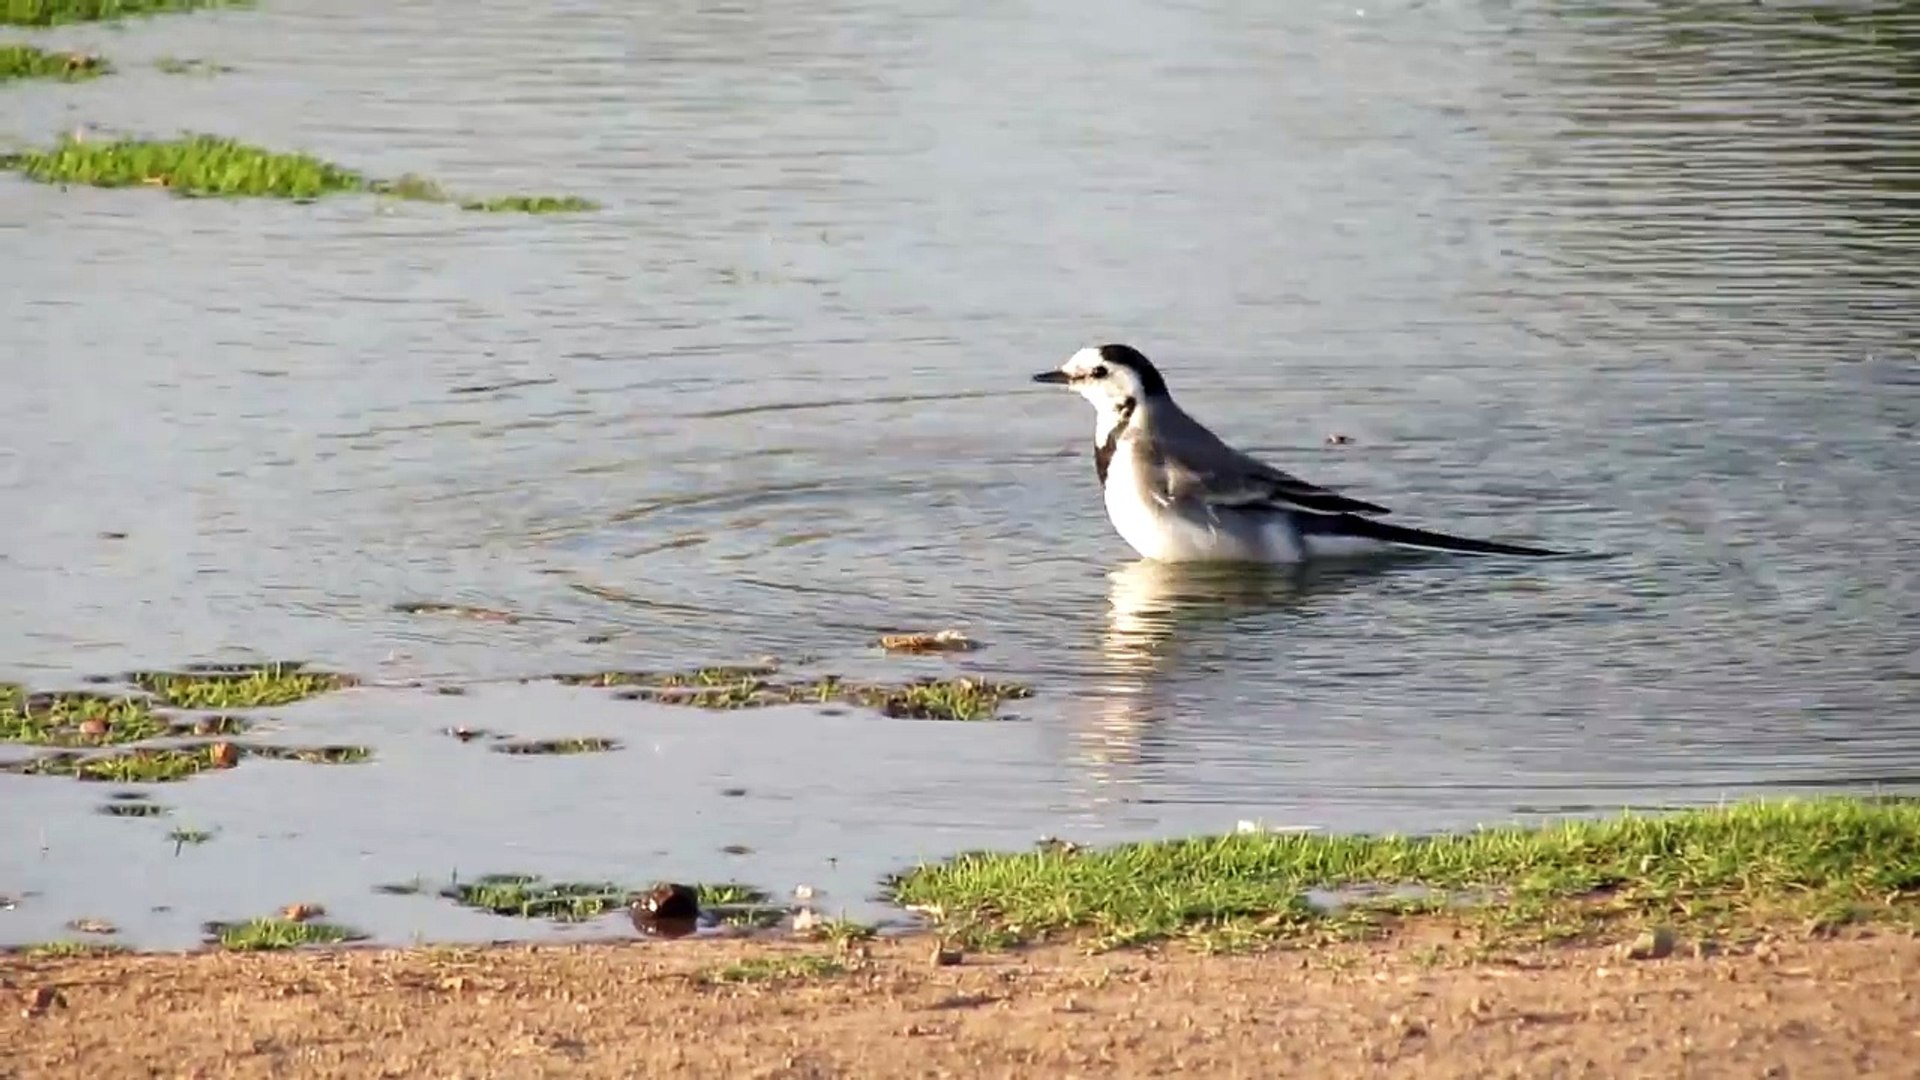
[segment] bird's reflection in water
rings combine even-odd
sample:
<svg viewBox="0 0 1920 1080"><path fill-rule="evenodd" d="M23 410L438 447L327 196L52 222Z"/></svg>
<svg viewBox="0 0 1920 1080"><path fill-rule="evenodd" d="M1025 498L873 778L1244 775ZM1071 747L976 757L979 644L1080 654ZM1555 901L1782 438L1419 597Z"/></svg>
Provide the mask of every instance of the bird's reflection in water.
<svg viewBox="0 0 1920 1080"><path fill-rule="evenodd" d="M1263 673L1283 659L1285 625L1311 616L1313 602L1376 577L1399 561L1348 562L1324 568L1276 567L1240 564L1180 565L1140 560L1109 574L1109 608L1102 637L1100 673L1071 716L1077 755L1101 802L1126 796L1112 787L1127 785L1138 768L1164 756L1162 728L1178 707L1179 687L1190 677L1235 680L1247 665L1259 665Z"/></svg>

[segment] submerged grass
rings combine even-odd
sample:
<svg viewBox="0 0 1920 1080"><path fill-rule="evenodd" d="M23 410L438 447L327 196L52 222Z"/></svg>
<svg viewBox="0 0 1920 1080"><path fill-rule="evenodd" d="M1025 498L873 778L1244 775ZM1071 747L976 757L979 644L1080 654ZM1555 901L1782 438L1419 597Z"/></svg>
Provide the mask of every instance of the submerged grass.
<svg viewBox="0 0 1920 1080"><path fill-rule="evenodd" d="M1362 928L1384 915L1445 911L1479 921L1488 941L1576 939L1623 920L1658 918L1667 924L1724 930L1794 918L1815 929L1861 920L1920 921L1920 803L1836 799L1743 803L1710 809L1424 837L1249 834L1133 844L1108 849L964 855L944 864L919 867L892 882L894 900L931 912L948 932L981 944L1008 944L1068 932L1088 935L1099 948L1175 938L1241 944ZM1307 889L1416 884L1436 891L1423 898L1360 899L1342 913L1309 905Z"/></svg>
<svg viewBox="0 0 1920 1080"><path fill-rule="evenodd" d="M49 26L76 23L120 20L128 17L190 12L196 10L222 8L245 8L253 6L253 0L0 0L0 23L25 26Z"/></svg>
<svg viewBox="0 0 1920 1080"><path fill-rule="evenodd" d="M131 673L127 680L171 706L195 709L233 709L285 705L356 684L352 676L328 672L306 671L299 663L270 663L258 665L205 666L176 672L140 671Z"/></svg>
<svg viewBox="0 0 1920 1080"><path fill-rule="evenodd" d="M65 82L85 81L113 71L111 63L103 57L87 53L43 50L30 45L15 43L0 43L0 82L22 79L46 79Z"/></svg>
<svg viewBox="0 0 1920 1080"><path fill-rule="evenodd" d="M5 771L28 775L71 776L82 780L130 783L159 783L179 781L207 770L222 767L212 744L192 747L144 748L103 755L89 756L69 752L44 755L7 766Z"/></svg>
<svg viewBox="0 0 1920 1080"><path fill-rule="evenodd" d="M230 924L210 924L208 929L215 934L219 945L228 951L257 951L290 949L306 945L339 943L359 939L362 935L347 927L319 921L297 921L280 917L271 917Z"/></svg>
<svg viewBox="0 0 1920 1080"><path fill-rule="evenodd" d="M47 150L30 150L0 157L0 165L45 184L80 184L108 188L139 186L164 187L182 195L201 197L270 197L307 200L335 194L369 193L419 201L454 202L469 210L540 213L597 209L597 204L580 198L518 195L475 199L455 197L430 180L410 175L391 180L376 179L305 153L275 151L210 134L192 134L170 139L92 140L68 135Z"/></svg>
<svg viewBox="0 0 1920 1080"><path fill-rule="evenodd" d="M489 874L468 883L454 883L441 891L441 895L464 906L497 914L525 918L546 918L564 922L586 921L622 906L629 895L629 890L611 882L546 882L534 875L510 874Z"/></svg>
<svg viewBox="0 0 1920 1080"><path fill-rule="evenodd" d="M760 665L709 667L686 672L613 671L555 675L556 680L570 685L621 687L620 696L721 711L782 705L839 702L876 710L890 717L951 720L982 720L994 717L1003 701L1031 697L1031 688L1023 684L970 677L920 679L897 683L856 683L831 675L808 679L774 680L777 668Z"/></svg>
<svg viewBox="0 0 1920 1080"><path fill-rule="evenodd" d="M155 714L147 702L141 698L76 691L29 694L17 687L0 685L0 741L49 746L90 746L133 742L169 733L170 723Z"/></svg>

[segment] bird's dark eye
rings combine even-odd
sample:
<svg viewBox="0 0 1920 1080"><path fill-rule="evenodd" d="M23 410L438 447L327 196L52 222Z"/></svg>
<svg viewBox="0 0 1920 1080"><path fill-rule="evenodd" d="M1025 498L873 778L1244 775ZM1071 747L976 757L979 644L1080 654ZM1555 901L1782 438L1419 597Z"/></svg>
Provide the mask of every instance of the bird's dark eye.
<svg viewBox="0 0 1920 1080"><path fill-rule="evenodd" d="M1094 367L1090 373L1091 377L1097 379L1105 378L1109 372L1106 366L1102 365Z"/></svg>

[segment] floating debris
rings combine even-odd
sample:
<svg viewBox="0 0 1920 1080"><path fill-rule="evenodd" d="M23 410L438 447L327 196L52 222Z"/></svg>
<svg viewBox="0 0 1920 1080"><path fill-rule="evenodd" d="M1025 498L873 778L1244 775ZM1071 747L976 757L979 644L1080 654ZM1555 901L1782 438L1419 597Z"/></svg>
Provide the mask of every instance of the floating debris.
<svg viewBox="0 0 1920 1080"><path fill-rule="evenodd" d="M97 808L98 812L109 816L133 818L145 818L165 816L171 812L169 808L161 804L145 801L110 801Z"/></svg>
<svg viewBox="0 0 1920 1080"><path fill-rule="evenodd" d="M404 614L427 615L443 615L482 621L498 622L511 624L520 622L520 616L501 610L465 605L430 602L408 602L394 604L392 610Z"/></svg>
<svg viewBox="0 0 1920 1080"><path fill-rule="evenodd" d="M892 652L924 653L973 651L979 647L977 643L956 629L944 629L933 633L921 632L890 634L881 637L878 642L882 648Z"/></svg>
<svg viewBox="0 0 1920 1080"><path fill-rule="evenodd" d="M88 917L80 917L69 921L65 926L74 932L102 935L109 935L117 933L117 927L109 921Z"/></svg>
<svg viewBox="0 0 1920 1080"><path fill-rule="evenodd" d="M520 755L565 755L620 750L623 744L614 739L595 737L585 737L505 742L490 747L495 752Z"/></svg>
<svg viewBox="0 0 1920 1080"><path fill-rule="evenodd" d="M280 912L280 917L290 922L304 922L325 914L325 908L320 904L296 903L287 906Z"/></svg>

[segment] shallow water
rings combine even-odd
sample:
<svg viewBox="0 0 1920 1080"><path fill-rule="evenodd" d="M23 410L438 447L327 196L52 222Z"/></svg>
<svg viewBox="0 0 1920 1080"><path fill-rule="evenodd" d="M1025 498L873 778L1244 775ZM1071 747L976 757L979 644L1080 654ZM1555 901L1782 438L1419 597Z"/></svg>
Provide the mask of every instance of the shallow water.
<svg viewBox="0 0 1920 1080"><path fill-rule="evenodd" d="M394 940L543 932L371 886L456 871L816 885L830 908L868 914L878 874L964 848L1216 831L1245 818L1339 829L1421 828L1780 791L1920 787L1920 592L1912 549L1920 388L1920 10L1909 4L920 4L832 3L778 11L668 5L383 4L274 2L263 8L34 36L108 51L123 73L88 84L0 89L0 138L40 143L73 126L152 134L204 129L478 192L581 193L607 208L572 218L485 216L430 205L227 203L0 182L0 489L12 511L0 558L0 675L47 689L89 674L213 659L298 657L357 672L378 686L269 711L304 738L367 740L380 756L362 767L266 763L154 789L173 816L134 822L93 814L102 786L0 774L2 942L43 940L78 913L114 918L134 944L190 942L198 923L318 898L339 918ZM1284 467L1395 508L1397 520L1608 555L1554 563L1446 560L1306 579L1175 573L1136 563L1103 519L1081 401L1025 380L1091 340L1143 347L1200 417ZM945 724L787 710L722 715L648 707L517 677L560 670L702 664L766 654L889 671L981 670L1034 683L1012 724ZM437 734L447 724L624 739L623 751L563 758L510 758ZM881 662L869 644L880 631L949 625L987 643L961 661ZM477 604L526 616L514 624L396 613L412 601ZM161 75L148 62L167 53L236 65L213 79ZM219 832L177 855L164 832L185 823ZM403 688L409 680L473 683L463 698Z"/></svg>

